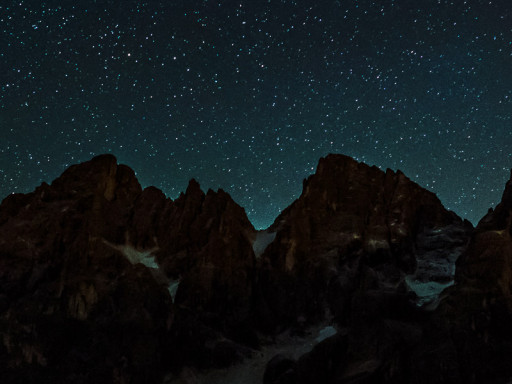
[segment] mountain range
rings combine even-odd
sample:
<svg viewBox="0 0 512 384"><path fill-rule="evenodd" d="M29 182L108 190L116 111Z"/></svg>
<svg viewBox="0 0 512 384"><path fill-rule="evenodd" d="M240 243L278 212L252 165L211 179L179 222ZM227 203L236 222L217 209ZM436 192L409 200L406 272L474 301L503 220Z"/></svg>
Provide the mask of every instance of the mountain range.
<svg viewBox="0 0 512 384"><path fill-rule="evenodd" d="M142 189L132 169L106 154L72 166L50 184L42 183L33 193L8 195L0 205L0 371L3 383L201 383L208 372L226 372L264 355L262 351L275 350L253 381L266 384L305 383L509 383L512 379L512 226L512 179L506 185L501 202L475 226L445 208L436 196L410 180L401 171L380 170L343 155L330 155L320 159L316 172L304 181L301 196L281 213L267 230L255 231L244 210L223 190L204 192L193 178L184 193L172 201L154 186ZM314 340L308 347L289 354L283 335L296 346L301 340Z"/></svg>

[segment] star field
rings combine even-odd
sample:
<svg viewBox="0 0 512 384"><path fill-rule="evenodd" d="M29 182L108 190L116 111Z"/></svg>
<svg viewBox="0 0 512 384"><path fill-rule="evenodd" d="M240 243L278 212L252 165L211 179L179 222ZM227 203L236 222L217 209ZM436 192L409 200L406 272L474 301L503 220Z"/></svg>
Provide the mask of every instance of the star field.
<svg viewBox="0 0 512 384"><path fill-rule="evenodd" d="M242 206L257 229L268 226L301 192L302 179L313 173L319 158L329 153L343 153L380 168L401 169L408 177L437 194L445 206L475 223L499 201L512 164L512 8L507 1L456 0L318 1L283 0L121 1L17 1L0 3L0 196L33 190L41 181L50 182L70 165L108 151L135 170L142 186L155 185L173 199L186 188L189 178L196 178L203 188L224 188Z"/></svg>

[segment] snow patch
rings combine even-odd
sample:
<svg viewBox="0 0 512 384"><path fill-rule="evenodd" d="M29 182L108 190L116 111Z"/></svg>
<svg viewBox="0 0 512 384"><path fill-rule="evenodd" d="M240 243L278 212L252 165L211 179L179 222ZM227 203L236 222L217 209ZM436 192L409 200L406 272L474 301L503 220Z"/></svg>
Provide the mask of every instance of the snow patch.
<svg viewBox="0 0 512 384"><path fill-rule="evenodd" d="M129 245L120 246L120 250L128 259L132 264L142 264L149 268L158 269L159 267L155 259L154 255L151 254L159 248L155 248L148 250L143 250L145 251L138 250Z"/></svg>
<svg viewBox="0 0 512 384"><path fill-rule="evenodd" d="M174 303L177 292L180 282L179 278L178 280L170 280L169 282L168 289L170 296L171 294L172 302Z"/></svg>
<svg viewBox="0 0 512 384"><path fill-rule="evenodd" d="M327 326L319 331L319 333L315 340L318 343L328 338L337 334L337 329L332 326Z"/></svg>
<svg viewBox="0 0 512 384"><path fill-rule="evenodd" d="M423 307L427 310L436 306L443 297L441 294L446 288L454 284L455 268L456 261L465 248L464 230L455 226L449 226L427 229L418 235L416 240L417 252L416 256L417 260L417 267L415 273L406 277L406 282L410 290L415 292L417 296L416 304Z"/></svg>
<svg viewBox="0 0 512 384"><path fill-rule="evenodd" d="M439 296L443 290L454 284L453 280L445 283L441 283L433 281L424 282L412 279L410 277L406 277L405 281L410 289L415 292L418 297L417 306L422 306L425 304L435 301Z"/></svg>
<svg viewBox="0 0 512 384"><path fill-rule="evenodd" d="M142 264L151 270L151 273L153 277L161 286L166 287L174 304L175 299L181 279L172 280L168 278L163 270L159 268L159 266L153 253L159 250L158 246L145 250L139 250L135 248L128 242L126 244L118 245L112 244L105 240L103 240L106 244L122 253L133 265L138 264Z"/></svg>
<svg viewBox="0 0 512 384"><path fill-rule="evenodd" d="M276 236L276 232L269 232L263 231L257 233L252 245L256 258L259 258L263 253L268 246L274 241Z"/></svg>
<svg viewBox="0 0 512 384"><path fill-rule="evenodd" d="M133 264L142 264L149 268L154 269L159 269L159 266L156 262L155 256L152 254L160 249L158 247L154 247L148 250L138 250L128 243L126 244L118 245L112 244L107 241L105 241L106 244L115 249L119 251Z"/></svg>
<svg viewBox="0 0 512 384"><path fill-rule="evenodd" d="M335 327L323 325L310 328L303 337L295 336L290 335L289 331L277 336L273 344L264 346L259 350L254 352L253 356L240 363L227 368L210 370L206 372L185 370L180 377L174 377L168 376L168 380L164 380L164 384L182 384L186 383L203 384L261 384L265 369L268 361L276 355L281 354L297 361L300 356L311 351L316 344L337 333ZM183 376L187 377L183 381Z"/></svg>

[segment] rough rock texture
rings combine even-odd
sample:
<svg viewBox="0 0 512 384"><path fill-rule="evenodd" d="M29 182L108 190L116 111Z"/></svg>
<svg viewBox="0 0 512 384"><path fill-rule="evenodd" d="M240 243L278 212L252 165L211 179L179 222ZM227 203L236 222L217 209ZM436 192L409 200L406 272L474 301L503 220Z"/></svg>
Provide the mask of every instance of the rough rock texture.
<svg viewBox="0 0 512 384"><path fill-rule="evenodd" d="M334 335L316 344L312 350L298 359L280 355L270 361L263 380L268 383L417 383L504 382L512 377L507 358L512 355L511 251L512 181L508 183L501 204L483 219L472 236L472 226L444 208L436 197L398 172L378 170L341 155L330 155L320 161L317 172L304 182L302 195L265 231L256 232L243 211L224 190L203 192L197 182L191 179L186 192L173 201L155 187L141 188L131 168L118 164L113 156L104 155L70 168L50 185L44 183L32 193L7 196L0 206L0 375L2 382L157 383L171 370L171 377L185 377L196 370L226 367L249 356L259 344L280 333L301 334L307 325L328 321ZM437 297L443 287L452 283L455 275L456 284Z"/></svg>
<svg viewBox="0 0 512 384"><path fill-rule="evenodd" d="M425 338L425 327L430 315L416 305L414 290L426 300L425 285L447 283L454 278L455 259L466 249L472 226L444 208L436 196L412 182L400 172L382 171L341 155L330 155L320 161L317 172L305 181L301 197L282 213L268 232L276 232L275 239L267 248L261 257L260 285L261 319L270 329L293 323L308 323L330 315L340 332L319 344L310 352L297 360L281 364L271 361L267 370L267 382L286 382L287 378L297 377L297 383L415 383L410 367L418 347ZM419 352L414 363L420 362L424 352Z"/></svg>
<svg viewBox="0 0 512 384"><path fill-rule="evenodd" d="M415 275L421 256L434 253L448 266L454 248L461 252L467 241L471 227L452 212L446 210L435 195L412 182L402 173L389 170L385 172L342 155L330 155L320 160L316 173L304 181L303 191L300 197L278 217L268 232L276 232L275 240L267 247L260 260L261 268L259 276L261 321L270 328L300 320L313 321L331 312L340 324L349 325L356 304L353 299L358 295L392 293L406 294L405 275ZM435 272L445 278L453 277L453 267L447 273ZM436 242L429 241L434 231L445 236L439 236ZM429 268L421 263L420 273Z"/></svg>
<svg viewBox="0 0 512 384"><path fill-rule="evenodd" d="M242 208L235 203L228 194L221 190L214 192L210 190L205 194L195 180L191 180L185 193L173 202L165 198L160 191L152 187L145 189L135 203L128 238L139 249L155 249L154 254L169 283L178 287L175 298L176 310L175 320L171 331L174 348L172 357L175 367L190 363L204 367L228 365L248 354L246 350L235 342L250 344L255 339L251 332L247 334L255 260L251 244L256 232Z"/></svg>
<svg viewBox="0 0 512 384"><path fill-rule="evenodd" d="M221 342L229 332L235 334L236 327L247 320L254 258L251 242L255 232L242 209L223 191L203 193L195 181L191 181L186 193L173 202L154 187L142 190L131 169L118 163L112 155L102 155L82 164L72 166L50 185L43 184L31 194L7 196L0 207L0 368L3 382L69 382L78 383L103 382L107 383L156 382L171 365L185 362L192 352L184 347L209 341L212 346L204 365L223 364L235 354L247 353L235 343ZM223 360L218 357L220 350L227 356ZM202 327L204 331L199 337L197 330Z"/></svg>
<svg viewBox="0 0 512 384"><path fill-rule="evenodd" d="M452 369L464 383L508 383L512 378L512 370L510 366L510 359L512 354L512 295L512 178L507 183L501 202L482 219L476 228L466 251L457 262L456 285L447 291L447 297L440 305L437 320L445 334L449 336L445 340L445 347L453 356L456 352L457 360L442 359L450 362ZM440 366L447 363L438 361L436 363Z"/></svg>
<svg viewBox="0 0 512 384"><path fill-rule="evenodd" d="M3 350L0 354L0 366L4 368L3 382L42 382L42 378L57 382L124 382L130 378L137 380L152 380L160 374L159 362L161 358L168 326L172 315L169 296L153 279L149 270L141 265L133 265L120 253L106 243L123 241L124 231L134 201L142 190L129 167L118 166L113 156L101 156L87 163L71 167L50 185L43 184L30 194L9 196L0 207L0 295L2 302L0 310L0 334Z"/></svg>
<svg viewBox="0 0 512 384"><path fill-rule="evenodd" d="M315 354L321 354L324 347L319 344L311 353L297 361L288 361L288 376L297 375L300 370L303 382L315 383L315 371L329 372L328 376L322 378L325 383L415 383L419 384L438 383L450 384L465 383L510 383L512 379L510 360L512 353L512 299L511 292L512 270L512 175L507 184L500 204L483 218L473 232L469 243L457 260L454 286L442 292L443 299L437 308L429 311L397 306L397 295L389 294L389 302L382 301L383 295L375 292L379 303L368 303L368 294L359 303L361 308L365 308L364 313L355 315L358 321L345 328L347 344L336 347L320 358L314 358ZM429 231L430 247L440 240L444 242L459 232L452 229L441 233ZM270 370L274 375L272 382L278 382L282 371ZM323 342L335 345L338 335ZM322 364L334 358L335 362L322 369ZM454 240L455 249L459 247Z"/></svg>

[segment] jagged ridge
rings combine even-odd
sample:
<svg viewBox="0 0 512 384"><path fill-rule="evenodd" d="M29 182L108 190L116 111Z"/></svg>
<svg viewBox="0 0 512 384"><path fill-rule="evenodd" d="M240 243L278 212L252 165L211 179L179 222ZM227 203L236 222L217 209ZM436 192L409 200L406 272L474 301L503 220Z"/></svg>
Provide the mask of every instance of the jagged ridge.
<svg viewBox="0 0 512 384"><path fill-rule="evenodd" d="M5 373L5 382L39 382L43 376L59 382L158 382L166 371L179 372L184 365L207 368L229 365L252 354L265 337L288 329L303 333L308 324L329 320L339 332L298 362L285 363L306 382L313 382L320 366L327 382L448 382L485 377L485 371L453 362L465 356L478 356L448 335L450 327L459 327L469 334L476 332L471 346L487 346L490 339L496 341L503 323L495 320L477 331L472 330L482 297L500 304L484 305L490 319L509 310L508 260L510 229L510 182L500 205L480 222L467 250L466 246L472 231L471 225L442 207L435 195L418 186L399 171L382 171L341 155L330 155L320 160L317 172L305 181L302 195L278 217L266 232L256 232L244 212L223 190L203 192L195 179L174 202L153 186L142 190L131 168L119 164L112 155L104 155L71 167L50 185L44 183L30 194L8 196L0 207L0 366ZM453 277L453 263L460 253L455 286L433 315L426 315L416 306L417 298L408 281L445 283ZM458 374L448 375L429 354L438 339L453 355L443 357ZM495 377L505 377L508 370L497 362ZM279 369L265 377L268 382L281 377ZM321 357L327 350L331 357L328 367ZM435 366L439 374L426 374ZM495 250L486 256L491 243ZM482 292L494 292L490 299ZM422 375L410 371L413 365ZM507 352L504 342L498 347Z"/></svg>

